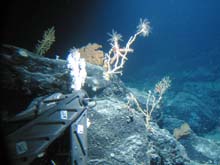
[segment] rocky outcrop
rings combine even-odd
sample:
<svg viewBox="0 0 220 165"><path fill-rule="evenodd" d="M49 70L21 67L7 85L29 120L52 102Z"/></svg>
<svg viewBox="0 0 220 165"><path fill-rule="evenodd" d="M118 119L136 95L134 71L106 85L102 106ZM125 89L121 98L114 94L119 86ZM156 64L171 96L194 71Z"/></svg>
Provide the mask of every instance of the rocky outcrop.
<svg viewBox="0 0 220 165"><path fill-rule="evenodd" d="M190 133L185 136L183 136L178 140L184 147L188 155L191 160L191 164L217 164L220 160L220 156L219 158L220 152L220 147L219 138L217 137L216 141L211 138L207 138L200 136L199 136L192 130L191 129ZM174 130L183 124L184 124L185 121L169 116L164 116L163 123L163 127L167 129L171 134L174 134Z"/></svg>
<svg viewBox="0 0 220 165"><path fill-rule="evenodd" d="M156 124L152 123L152 131L148 131L145 126L142 114L135 112L128 111L126 107L126 103L124 101L110 97L97 101L97 106L89 112L89 117L92 123L90 127L88 132L89 149L89 165L98 164L120 165L149 164L172 164L181 165L189 163L188 157L184 148L168 131L160 129Z"/></svg>
<svg viewBox="0 0 220 165"><path fill-rule="evenodd" d="M150 164L181 165L192 164L190 158L198 162L203 158L206 162L217 159L216 154L212 154L207 150L200 154L203 147L202 143L208 142L200 139L193 133L186 137L177 141L172 134L173 129L179 127L182 121L170 119L166 116L162 117L167 120L159 121L159 126L154 122L151 123L153 129L149 130L146 129L143 115L135 110L128 109L127 103L128 99L128 93L133 90L126 87L120 79L115 75L111 81L106 81L103 77L103 68L99 66L88 63L86 69L88 74L84 88L92 99L96 101L96 106L88 111L88 116L91 122L91 126L88 129L89 159L88 165L99 164L119 165ZM36 55L24 49L9 45L1 46L0 58L1 70L1 82L2 91L4 95L3 102L1 109L1 117L6 116L10 117L25 109L34 98L58 92L65 93L71 92L70 88L70 82L69 71L66 66L66 61L61 59L51 59ZM135 91L134 93L137 97L142 106L146 99L142 92ZM211 152L216 145L207 143ZM177 99L174 99L174 102L167 105L176 105ZM196 159L191 156L191 152L196 153ZM169 130L159 128L163 126Z"/></svg>
<svg viewBox="0 0 220 165"><path fill-rule="evenodd" d="M27 50L10 45L3 45L0 49L1 49L0 56L1 78L1 88L4 95L4 103L5 103L2 107L3 111L7 109L12 109L12 111L17 112L21 111L30 101L36 97L49 94L56 92L68 93L71 92L70 86L70 82L69 69L68 71L66 60L58 59L51 59L37 55ZM84 88L88 93L90 97L96 96L100 94L104 96L105 95L119 94L123 95L126 90L122 82L116 77L114 77L114 81L106 81L102 76L103 71L102 67L88 63L86 68L88 76ZM14 104L10 105L12 101Z"/></svg>

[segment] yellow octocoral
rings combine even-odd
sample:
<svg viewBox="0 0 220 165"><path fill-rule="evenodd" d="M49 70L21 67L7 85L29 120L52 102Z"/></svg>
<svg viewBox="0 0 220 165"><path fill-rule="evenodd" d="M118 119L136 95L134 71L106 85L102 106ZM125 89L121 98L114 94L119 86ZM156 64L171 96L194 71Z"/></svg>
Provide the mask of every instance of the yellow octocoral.
<svg viewBox="0 0 220 165"><path fill-rule="evenodd" d="M174 136L177 140L184 136L189 135L191 133L191 129L189 125L186 123L182 124L179 128L175 128L173 134Z"/></svg>
<svg viewBox="0 0 220 165"><path fill-rule="evenodd" d="M54 27L52 27L50 28L44 32L43 39L39 41L38 42L37 46L36 47L36 51L35 49L36 54L41 55L45 54L50 48L51 46L55 41L55 31Z"/></svg>

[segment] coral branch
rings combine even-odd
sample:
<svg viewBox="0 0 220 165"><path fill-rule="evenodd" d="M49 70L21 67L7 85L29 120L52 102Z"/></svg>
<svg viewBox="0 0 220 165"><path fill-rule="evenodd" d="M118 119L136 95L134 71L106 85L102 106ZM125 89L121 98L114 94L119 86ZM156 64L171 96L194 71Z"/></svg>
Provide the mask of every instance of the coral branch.
<svg viewBox="0 0 220 165"><path fill-rule="evenodd" d="M105 71L103 75L106 80L109 80L112 74L122 74L122 68L123 68L125 63L128 58L127 57L128 53L133 52L133 50L131 47L131 46L134 42L139 34L145 37L149 35L150 31L150 22L145 19L144 20L140 19L140 22L138 26L137 27L137 31L134 35L130 37L125 46L126 47L121 48L119 42L120 41L122 41L122 35L113 30L111 34L109 34L111 38L108 41L110 42L111 48L108 53L105 54L104 63L104 65Z"/></svg>
<svg viewBox="0 0 220 165"><path fill-rule="evenodd" d="M171 81L169 77L164 77L161 81L156 84L155 87L154 92L148 91L147 95L146 106L145 104L146 108L144 109L143 110L135 97L131 92L130 95L130 100L132 100L135 104L137 108L140 112L144 114L145 118L146 126L147 129L151 129L150 121L151 121L153 111L158 108L159 108L160 103L162 99L163 95L170 86L171 85Z"/></svg>

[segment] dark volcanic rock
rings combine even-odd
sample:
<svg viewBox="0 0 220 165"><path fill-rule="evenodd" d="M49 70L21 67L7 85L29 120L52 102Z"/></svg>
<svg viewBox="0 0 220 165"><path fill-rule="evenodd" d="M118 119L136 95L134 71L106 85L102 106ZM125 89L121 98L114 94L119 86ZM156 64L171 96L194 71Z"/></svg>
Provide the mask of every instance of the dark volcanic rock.
<svg viewBox="0 0 220 165"><path fill-rule="evenodd" d="M6 45L1 46L0 55L1 77L1 89L4 94L3 104L1 109L4 111L11 111L18 112L24 109L30 102L33 98L44 95L49 94L56 92L62 92L67 93L69 90L69 86L68 82L69 78L68 71L66 67L66 61L62 60L49 59L41 56L36 55L24 49L19 48L14 46Z"/></svg>
<svg viewBox="0 0 220 165"><path fill-rule="evenodd" d="M6 45L8 46L1 47L1 72L2 76L1 83L3 89L16 90L25 94L26 95L36 95L34 96L40 95L49 94L53 92L58 92L62 91L64 92L68 92L68 86L69 88L68 79L68 71L66 65L66 60L59 60L51 59L36 55L24 49L12 46Z"/></svg>
<svg viewBox="0 0 220 165"><path fill-rule="evenodd" d="M0 56L1 78L0 82L2 93L4 93L3 102L5 103L1 106L2 111L6 111L13 114L21 111L36 97L51 94L56 92L67 93L71 92L70 86L71 78L70 78L66 60L56 59L51 59L41 56L32 53L27 50L17 47L9 45L4 45L0 47ZM120 79L114 76L113 81L106 81L103 77L103 71L102 67L87 63L86 69L88 74L84 88L88 93L90 97L101 95L103 96L116 95L123 97L127 91Z"/></svg>
<svg viewBox="0 0 220 165"><path fill-rule="evenodd" d="M168 165L173 164L182 165L187 164L189 160L183 146L165 130L161 130L158 126L152 123L152 131L147 131L142 114L135 112L132 113L127 110L124 102L114 98L110 97L102 100L97 101L97 105L94 109L89 112L89 117L92 124L88 130L89 152L89 165L98 164L96 165L101 165L105 164L110 165L119 165L150 164L163 164ZM132 120L129 119L132 115Z"/></svg>

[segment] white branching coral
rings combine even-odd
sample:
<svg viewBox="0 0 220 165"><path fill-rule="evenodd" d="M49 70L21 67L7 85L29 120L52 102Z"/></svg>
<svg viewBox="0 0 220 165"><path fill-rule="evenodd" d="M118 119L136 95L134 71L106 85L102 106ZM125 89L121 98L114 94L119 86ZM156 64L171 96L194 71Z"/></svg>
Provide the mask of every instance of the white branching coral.
<svg viewBox="0 0 220 165"><path fill-rule="evenodd" d="M111 38L107 41L110 41L110 43L114 43L117 42L118 44L118 41L122 41L122 35L113 30L112 29L112 33L108 33L108 34Z"/></svg>
<svg viewBox="0 0 220 165"><path fill-rule="evenodd" d="M140 21L140 22L138 26L137 27L137 33L141 33L144 37L149 35L151 27L150 29L150 22L146 19L142 20L141 18Z"/></svg>
<svg viewBox="0 0 220 165"><path fill-rule="evenodd" d="M75 49L71 49L69 54L67 58L67 66L70 70L70 74L72 79L72 83L71 88L74 90L80 90L83 85L84 85L86 77L87 77L86 67L86 63L84 59L82 58L80 58L80 54L79 50L74 48Z"/></svg>
<svg viewBox="0 0 220 165"><path fill-rule="evenodd" d="M104 66L105 72L104 70L103 76L106 80L110 80L111 76L114 74L121 74L122 76L122 68L123 68L125 63L128 58L127 57L128 53L133 52L133 50L131 47L132 44L136 39L138 35L141 35L145 37L149 35L150 31L150 22L145 19L144 20L140 19L140 22L138 26L137 27L137 31L134 35L130 37L125 46L126 47L120 47L119 41L122 41L122 35L113 30L111 34L109 34L111 38L108 41L110 42L111 48L108 53L105 54L104 61Z"/></svg>

